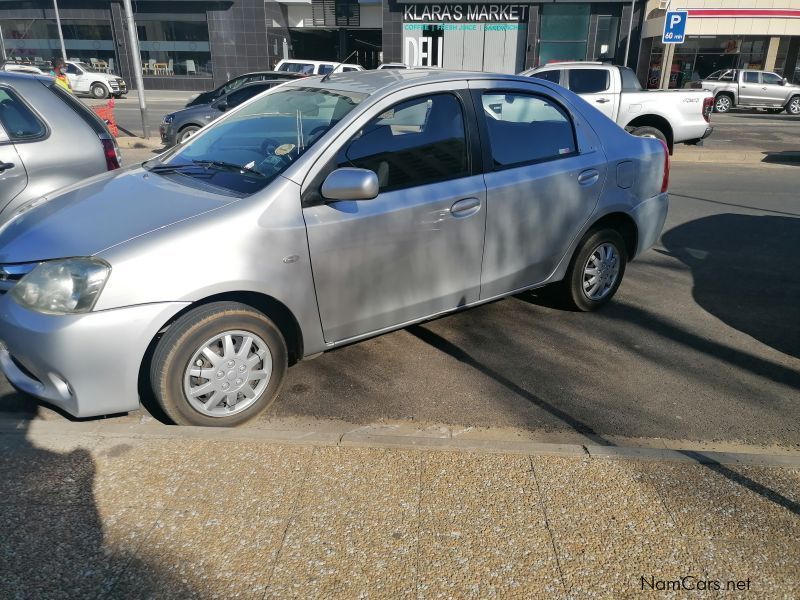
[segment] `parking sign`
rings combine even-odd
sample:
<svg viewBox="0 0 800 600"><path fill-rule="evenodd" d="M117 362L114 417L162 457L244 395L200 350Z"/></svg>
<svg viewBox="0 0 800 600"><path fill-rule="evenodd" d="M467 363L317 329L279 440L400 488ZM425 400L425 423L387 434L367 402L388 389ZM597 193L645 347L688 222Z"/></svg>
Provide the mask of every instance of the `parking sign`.
<svg viewBox="0 0 800 600"><path fill-rule="evenodd" d="M688 11L669 11L666 14L662 39L662 43L667 44L682 44L685 40L685 33L688 16Z"/></svg>

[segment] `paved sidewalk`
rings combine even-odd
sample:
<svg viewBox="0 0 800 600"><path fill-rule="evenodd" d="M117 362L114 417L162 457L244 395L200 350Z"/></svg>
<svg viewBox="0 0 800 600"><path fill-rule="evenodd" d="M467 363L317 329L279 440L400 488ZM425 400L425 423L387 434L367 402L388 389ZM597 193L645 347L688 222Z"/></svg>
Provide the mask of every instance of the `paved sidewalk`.
<svg viewBox="0 0 800 600"><path fill-rule="evenodd" d="M257 439L227 438L217 431L164 427L165 435L99 435L74 422L47 429L0 430L0 598L488 598L635 597L646 593L660 597L698 594L674 591L677 579L689 586L733 582L754 597L797 598L800 594L800 468L593 457L552 446L564 455L461 452L443 450L272 443Z"/></svg>

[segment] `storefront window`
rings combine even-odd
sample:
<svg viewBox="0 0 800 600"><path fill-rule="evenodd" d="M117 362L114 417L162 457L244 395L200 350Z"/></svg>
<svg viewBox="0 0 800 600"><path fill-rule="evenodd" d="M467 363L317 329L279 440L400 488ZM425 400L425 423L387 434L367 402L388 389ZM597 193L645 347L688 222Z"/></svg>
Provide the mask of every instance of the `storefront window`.
<svg viewBox="0 0 800 600"><path fill-rule="evenodd" d="M619 17L608 15L598 15L597 20L597 32L595 46L592 58L604 59L605 58L614 58L618 36L619 22Z"/></svg>
<svg viewBox="0 0 800 600"><path fill-rule="evenodd" d="M211 77L211 57L209 41L208 26L205 21L159 21L137 20L137 28L139 36L143 71L145 75L166 76L186 76Z"/></svg>
<svg viewBox="0 0 800 600"><path fill-rule="evenodd" d="M548 4L541 7L541 22L539 50L539 64L575 60L587 60L587 44L590 15L590 4Z"/></svg>

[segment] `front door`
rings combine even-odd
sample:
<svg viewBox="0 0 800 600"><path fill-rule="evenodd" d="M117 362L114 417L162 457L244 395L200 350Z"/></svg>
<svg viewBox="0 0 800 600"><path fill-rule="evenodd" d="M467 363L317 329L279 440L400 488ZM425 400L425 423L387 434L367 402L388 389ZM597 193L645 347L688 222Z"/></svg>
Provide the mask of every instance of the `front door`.
<svg viewBox="0 0 800 600"><path fill-rule="evenodd" d="M765 104L777 107L785 105L787 92L783 82L783 78L774 73L765 72L761 74L762 79L761 81L762 85L763 101Z"/></svg>
<svg viewBox="0 0 800 600"><path fill-rule="evenodd" d="M375 171L379 181L379 195L372 200L327 202L304 208L315 287L326 342L338 342L419 319L478 300L486 214L484 177L472 174L467 121L462 97L452 93L437 93L409 99L382 110L340 148L331 167L357 167Z"/></svg>
<svg viewBox="0 0 800 600"><path fill-rule="evenodd" d="M15 136L24 136L32 131L31 125L37 125L36 121L30 121L31 114L29 110L13 92L0 87L0 224L8 217L2 212L27 186L28 179L26 170L11 138Z"/></svg>
<svg viewBox="0 0 800 600"><path fill-rule="evenodd" d="M481 299L487 299L542 282L551 274L595 208L606 177L606 159L587 124L583 121L580 136L576 136L575 119L582 119L579 115L573 114L544 88L539 92L488 86L475 92L476 105L483 108L483 134L490 157L485 178L487 186L487 218L485 248L481 282Z"/></svg>

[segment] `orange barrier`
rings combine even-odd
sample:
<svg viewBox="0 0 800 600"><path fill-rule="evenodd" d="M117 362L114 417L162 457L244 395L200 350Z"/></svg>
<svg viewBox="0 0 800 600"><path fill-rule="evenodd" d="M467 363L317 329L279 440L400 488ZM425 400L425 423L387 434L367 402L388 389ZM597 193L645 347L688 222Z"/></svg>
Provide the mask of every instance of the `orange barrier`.
<svg viewBox="0 0 800 600"><path fill-rule="evenodd" d="M104 105L96 105L91 107L94 113L106 123L111 134L115 137L119 137L119 132L114 115L114 99L112 98Z"/></svg>

